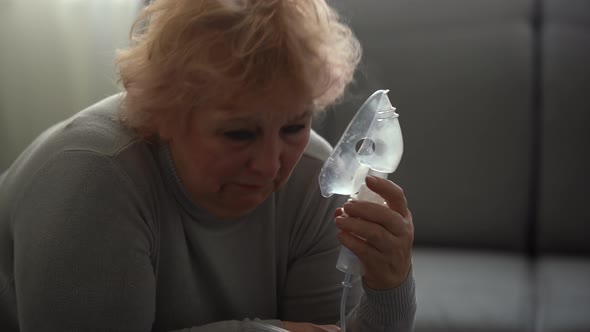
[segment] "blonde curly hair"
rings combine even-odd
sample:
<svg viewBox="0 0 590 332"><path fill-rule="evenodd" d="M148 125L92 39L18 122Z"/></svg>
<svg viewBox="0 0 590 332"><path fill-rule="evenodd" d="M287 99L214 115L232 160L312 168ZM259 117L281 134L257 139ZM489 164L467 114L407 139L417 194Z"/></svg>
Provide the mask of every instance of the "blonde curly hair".
<svg viewBox="0 0 590 332"><path fill-rule="evenodd" d="M149 136L157 133L159 124L175 125L191 112L217 100L223 100L244 92L272 92L272 88L285 79L302 91L314 110L321 110L335 102L343 93L352 78L361 56L361 47L348 26L341 21L337 13L322 0L156 0L144 8L134 23L131 34L132 43L128 48L118 51L115 60L120 82L125 92L122 117L127 125Z"/></svg>

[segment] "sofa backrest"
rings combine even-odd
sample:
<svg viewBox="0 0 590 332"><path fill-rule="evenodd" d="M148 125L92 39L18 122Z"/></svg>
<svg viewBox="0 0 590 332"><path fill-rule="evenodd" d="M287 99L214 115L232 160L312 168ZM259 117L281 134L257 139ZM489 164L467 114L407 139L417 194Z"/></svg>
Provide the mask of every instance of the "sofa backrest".
<svg viewBox="0 0 590 332"><path fill-rule="evenodd" d="M391 89L389 95L400 116L406 149L400 167L390 178L404 187L415 221L416 245L468 247L523 251L527 246L533 209L532 192L533 185L534 139L532 100L533 58L532 1L524 0L392 0L340 0L331 2L352 26L364 48L364 59L355 84L341 104L314 127L334 145L354 113L366 98L377 89Z"/></svg>
<svg viewBox="0 0 590 332"><path fill-rule="evenodd" d="M541 134L542 140L538 211L538 232L537 245L540 253L567 253L590 254L590 184L590 0L543 0L543 24L541 38L542 55L541 116Z"/></svg>

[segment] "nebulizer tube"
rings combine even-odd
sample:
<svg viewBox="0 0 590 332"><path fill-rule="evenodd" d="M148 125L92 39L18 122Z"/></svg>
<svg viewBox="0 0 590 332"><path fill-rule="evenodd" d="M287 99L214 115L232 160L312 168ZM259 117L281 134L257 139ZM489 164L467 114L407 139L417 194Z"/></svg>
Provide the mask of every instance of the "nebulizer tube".
<svg viewBox="0 0 590 332"><path fill-rule="evenodd" d="M326 161L320 172L319 178L320 188L323 196L328 197L334 194L349 195L353 199L373 202L380 204L385 204L383 198L369 189L364 181L367 175L383 178L387 178L388 174L394 172L400 162L403 151L403 141L396 110L391 104L387 95L388 90L378 90L368 98L351 121L331 155ZM340 310L340 324L341 332L346 332L346 304L348 295L352 286L351 281L354 276L362 276L364 273L362 264L356 255L346 247L342 247L339 256L336 267L345 273Z"/></svg>
<svg viewBox="0 0 590 332"><path fill-rule="evenodd" d="M349 291L352 287L351 283L352 275L349 271L345 275L344 281L342 282L343 288L340 306L340 324L341 332L345 332L346 330L346 302L348 295Z"/></svg>

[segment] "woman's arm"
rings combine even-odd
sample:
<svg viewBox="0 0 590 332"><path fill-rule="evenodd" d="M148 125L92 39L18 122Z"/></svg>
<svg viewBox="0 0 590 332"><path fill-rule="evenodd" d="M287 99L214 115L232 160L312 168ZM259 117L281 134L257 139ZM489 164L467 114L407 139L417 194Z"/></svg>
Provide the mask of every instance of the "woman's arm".
<svg viewBox="0 0 590 332"><path fill-rule="evenodd" d="M341 245L337 238L339 230L334 223L335 212L345 202L347 197L339 197L323 198L316 183L310 183L310 179L315 181L318 167L308 160L302 160L300 167L308 168L310 174L295 173L292 182L309 184L303 193L301 190L294 190L293 197L283 199L290 204L289 212L298 216L293 222L289 243L292 256L286 285L281 301L281 319L289 321L300 321L321 324L333 324L339 320L339 311L344 274L335 268ZM347 313L348 331L411 331L415 312L414 277L409 273L407 278L397 287L387 290L375 291L362 284L358 278L354 279L352 291L348 298ZM299 202L296 207L293 202Z"/></svg>
<svg viewBox="0 0 590 332"><path fill-rule="evenodd" d="M63 152L46 164L34 177L18 201L13 214L15 284L20 331L55 330L107 330L150 331L155 313L155 280L151 257L154 246L153 236L143 204L130 181L108 158L93 152Z"/></svg>

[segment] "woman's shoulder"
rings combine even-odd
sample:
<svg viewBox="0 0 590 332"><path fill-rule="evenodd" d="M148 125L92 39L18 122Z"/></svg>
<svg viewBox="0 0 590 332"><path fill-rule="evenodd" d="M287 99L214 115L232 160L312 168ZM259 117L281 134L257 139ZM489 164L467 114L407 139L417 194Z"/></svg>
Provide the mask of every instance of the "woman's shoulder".
<svg viewBox="0 0 590 332"><path fill-rule="evenodd" d="M140 137L132 130L126 127L120 120L120 108L123 96L120 93L106 98L92 105L69 118L55 125L43 134L42 142L36 143L50 146L59 151L78 151L82 150L108 156L112 156L116 154L126 147L135 142L141 141Z"/></svg>
<svg viewBox="0 0 590 332"><path fill-rule="evenodd" d="M94 154L112 158L123 151L135 148L140 148L148 143L143 141L134 131L124 126L119 119L120 106L122 99L121 93L106 98L92 105L69 118L57 123L43 132L20 154L7 172L29 167L38 168L60 155L66 154Z"/></svg>
<svg viewBox="0 0 590 332"><path fill-rule="evenodd" d="M41 134L22 152L5 173L3 182L0 187L0 191L9 190L14 193L22 190L27 187L37 178L45 173L47 169L57 167L65 170L60 175L58 181L66 181L70 178L77 177L84 177L97 171L106 171L105 165L111 165L107 168L113 173L111 178L139 172L129 168L136 168L140 164L153 163L154 159L149 145L122 124L118 119L118 112L121 99L121 95L113 95L85 109L66 120L56 124ZM153 168L141 166L140 170Z"/></svg>
<svg viewBox="0 0 590 332"><path fill-rule="evenodd" d="M118 99L114 96L106 99L51 127L42 134L26 149L0 178L0 224L6 222L24 229L36 223L53 223L63 219L63 229L56 226L55 231L68 229L72 223L87 226L89 230L99 229L112 222L149 235L146 229L154 230L155 206L161 187L158 179L159 173L152 150L148 144L126 129L116 119ZM110 211L117 211L115 219Z"/></svg>

